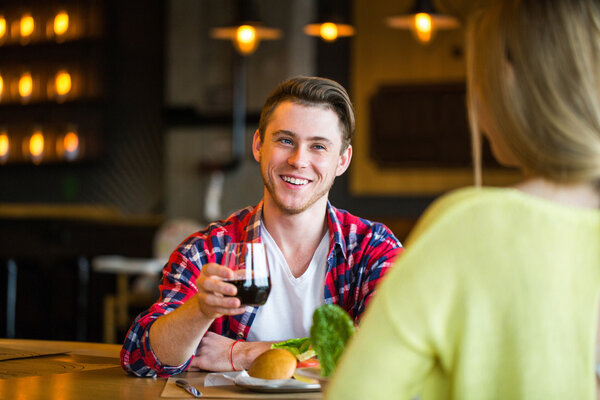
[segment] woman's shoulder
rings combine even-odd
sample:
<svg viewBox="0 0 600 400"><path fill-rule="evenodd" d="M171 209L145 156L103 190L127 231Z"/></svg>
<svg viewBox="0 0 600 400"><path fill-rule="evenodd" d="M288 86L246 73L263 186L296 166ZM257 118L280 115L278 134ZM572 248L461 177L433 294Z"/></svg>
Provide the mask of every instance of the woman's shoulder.
<svg viewBox="0 0 600 400"><path fill-rule="evenodd" d="M408 242L412 238L417 237L434 226L446 225L456 227L457 224L470 223L474 222L485 223L481 219L475 218L477 214L486 217L491 217L496 214L506 212L506 210L515 207L514 202L515 190L506 188L478 187L467 187L452 191L436 199L431 205L423 214L409 237Z"/></svg>
<svg viewBox="0 0 600 400"><path fill-rule="evenodd" d="M438 198L432 205L432 207L441 208L450 208L448 209L464 207L465 205L484 204L489 204L490 201L508 201L515 196L514 195L515 189L511 188L489 187L478 187L470 186L451 191Z"/></svg>

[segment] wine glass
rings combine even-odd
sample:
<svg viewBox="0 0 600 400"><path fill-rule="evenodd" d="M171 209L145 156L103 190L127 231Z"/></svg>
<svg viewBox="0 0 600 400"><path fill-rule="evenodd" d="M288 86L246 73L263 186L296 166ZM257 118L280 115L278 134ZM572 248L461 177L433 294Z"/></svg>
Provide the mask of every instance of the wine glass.
<svg viewBox="0 0 600 400"><path fill-rule="evenodd" d="M243 305L257 306L264 305L267 300L271 287L269 270L265 247L263 243L232 243L227 244L223 258L223 264L234 272L233 280L225 280L237 287L237 293L235 297L238 297Z"/></svg>

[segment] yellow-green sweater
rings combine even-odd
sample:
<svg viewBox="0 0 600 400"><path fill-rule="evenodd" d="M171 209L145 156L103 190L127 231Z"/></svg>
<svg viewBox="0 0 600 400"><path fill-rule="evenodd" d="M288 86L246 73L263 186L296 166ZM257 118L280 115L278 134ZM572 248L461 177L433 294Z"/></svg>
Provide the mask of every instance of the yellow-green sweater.
<svg viewBox="0 0 600 400"><path fill-rule="evenodd" d="M600 211L564 206L511 189L487 188L466 188L443 197L428 209L407 241L405 253L400 257L381 285L362 322L358 333L345 352L326 393L328 399L412 399L418 394L422 400L435 399L595 399L595 338L600 288Z"/></svg>

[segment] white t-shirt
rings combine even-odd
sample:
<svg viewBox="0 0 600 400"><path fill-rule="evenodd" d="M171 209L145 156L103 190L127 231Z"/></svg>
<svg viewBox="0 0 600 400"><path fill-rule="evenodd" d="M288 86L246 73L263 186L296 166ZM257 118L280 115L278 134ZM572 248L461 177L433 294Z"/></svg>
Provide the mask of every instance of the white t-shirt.
<svg viewBox="0 0 600 400"><path fill-rule="evenodd" d="M247 339L249 341L279 341L308 336L312 325L312 315L315 309L324 303L324 285L327 266L327 259L329 247L329 234L326 232L315 252L306 271L298 278L294 277L282 253L274 240L263 225L261 229L261 238L266 248L271 280L271 290L267 302L259 308L251 327Z"/></svg>

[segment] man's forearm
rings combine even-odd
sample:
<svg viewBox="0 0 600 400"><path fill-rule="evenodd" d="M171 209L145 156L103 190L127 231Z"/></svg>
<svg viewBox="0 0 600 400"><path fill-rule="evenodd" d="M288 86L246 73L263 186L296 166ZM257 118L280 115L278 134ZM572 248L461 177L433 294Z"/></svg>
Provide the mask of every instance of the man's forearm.
<svg viewBox="0 0 600 400"><path fill-rule="evenodd" d="M151 327L149 334L151 346L154 353L158 359L162 364L173 366L177 366L186 362L195 352L201 339L210 326L214 319L204 316L201 311L196 297L193 297L172 312L158 318Z"/></svg>

